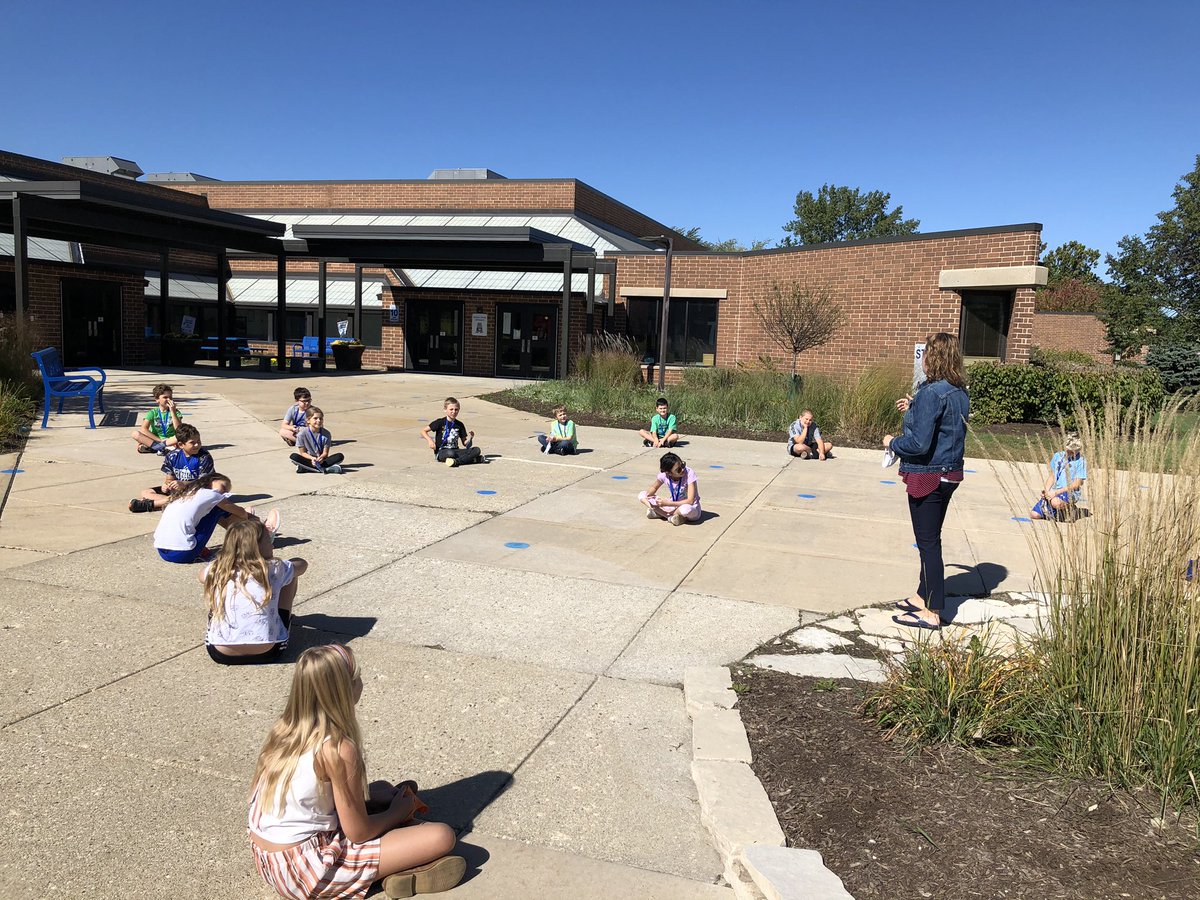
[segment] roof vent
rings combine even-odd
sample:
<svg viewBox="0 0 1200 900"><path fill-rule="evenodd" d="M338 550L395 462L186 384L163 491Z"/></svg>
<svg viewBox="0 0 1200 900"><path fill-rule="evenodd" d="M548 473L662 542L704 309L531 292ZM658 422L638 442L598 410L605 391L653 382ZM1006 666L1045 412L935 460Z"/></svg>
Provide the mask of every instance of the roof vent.
<svg viewBox="0 0 1200 900"><path fill-rule="evenodd" d="M428 177L428 180L502 180L506 177L486 168L448 168L446 169L434 169Z"/></svg>
<svg viewBox="0 0 1200 900"><path fill-rule="evenodd" d="M144 174L142 169L133 161L112 156L75 156L62 158L61 162L67 165L133 180Z"/></svg>
<svg viewBox="0 0 1200 900"><path fill-rule="evenodd" d="M215 182L220 180L211 177L189 172L169 172L165 173L151 173L146 175L145 181L149 183L184 183Z"/></svg>

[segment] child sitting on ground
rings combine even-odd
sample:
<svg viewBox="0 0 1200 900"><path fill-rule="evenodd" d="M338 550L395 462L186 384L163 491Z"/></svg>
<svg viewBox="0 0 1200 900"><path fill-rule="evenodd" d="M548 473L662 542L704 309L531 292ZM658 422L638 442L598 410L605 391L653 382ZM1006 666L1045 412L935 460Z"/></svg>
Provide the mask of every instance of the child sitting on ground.
<svg viewBox="0 0 1200 900"><path fill-rule="evenodd" d="M575 454L577 449L577 435L575 423L568 419L565 407L560 405L552 409L555 419L550 425L548 433L538 435L538 440L543 453L557 453L563 455Z"/></svg>
<svg viewBox="0 0 1200 900"><path fill-rule="evenodd" d="M184 423L176 428L177 446L167 451L161 469L165 477L162 485L143 491L140 497L130 501L129 510L136 513L148 512L164 508L170 498L182 485L214 472L214 462L209 452L203 449L199 431L195 426Z"/></svg>
<svg viewBox="0 0 1200 900"><path fill-rule="evenodd" d="M314 406L307 410L306 426L297 431L297 452L290 454L291 461L296 464L297 473L312 472L324 474L341 474L344 455L340 453L330 453L331 443L331 435L323 426L323 413L321 409Z"/></svg>
<svg viewBox="0 0 1200 900"><path fill-rule="evenodd" d="M437 461L442 462L451 467L461 464L476 462L482 458L481 450L473 446L474 432L466 430L465 424L458 420L460 405L456 398L448 397L444 402L444 416L431 422L422 428L421 433L434 453Z"/></svg>
<svg viewBox="0 0 1200 900"><path fill-rule="evenodd" d="M294 403L286 412L279 431L281 438L290 446L295 446L297 442L297 434L299 430L305 427L307 415L312 402L311 393L307 388L299 387L294 390Z"/></svg>
<svg viewBox="0 0 1200 900"><path fill-rule="evenodd" d="M816 458L824 461L833 448L832 442L823 439L820 429L815 425L812 410L806 409L801 412L801 416L790 425L787 448L789 455L803 459Z"/></svg>
<svg viewBox="0 0 1200 900"><path fill-rule="evenodd" d="M203 586L209 612L206 649L213 662L229 665L274 661L286 647L291 623L291 610L298 587L298 579L307 571L307 562L303 558L273 559L272 536L258 519L247 519L229 524L222 546L211 563L201 570L198 577Z"/></svg>
<svg viewBox="0 0 1200 900"><path fill-rule="evenodd" d="M639 499L647 508L647 519L666 519L674 525L680 525L685 521L694 522L700 520L701 510L697 478L693 469L687 466L678 455L669 451L660 458L660 473L649 488L639 494ZM660 499L655 495L664 484L669 488L670 501Z"/></svg>
<svg viewBox="0 0 1200 900"><path fill-rule="evenodd" d="M190 563L211 558L211 553L206 546L218 523L227 528L231 520L256 519L253 509L241 507L229 500L231 482L229 478L218 473L210 473L180 486L169 498L154 533L154 545L163 560L175 563ZM278 532L280 521L278 510L272 510L263 523L272 536Z"/></svg>
<svg viewBox="0 0 1200 900"><path fill-rule="evenodd" d="M178 443L176 435L182 415L177 409L173 399L173 389L167 384L158 384L153 389L153 395L156 401L156 406L147 411L143 417L139 429L133 430L132 435L138 453L157 453L162 454Z"/></svg>
<svg viewBox="0 0 1200 900"><path fill-rule="evenodd" d="M643 439L644 446L657 448L673 446L678 440L676 416L669 412L669 404L665 398L659 397L656 402L656 414L652 417L649 430L642 429L639 434Z"/></svg>
<svg viewBox="0 0 1200 900"><path fill-rule="evenodd" d="M1050 463L1050 473L1046 480L1039 499L1029 514L1035 519L1051 519L1073 521L1077 514L1076 506L1082 496L1081 490L1087 477L1087 464L1081 453L1082 443L1076 434L1067 434L1063 450L1054 454Z"/></svg>
<svg viewBox="0 0 1200 900"><path fill-rule="evenodd" d="M415 894L446 891L458 884L466 870L465 859L449 855L457 841L449 825L414 818L427 810L416 793L416 782L367 782L360 727L354 711L364 687L355 655L344 645L334 644L305 649L294 667L290 692L283 712L264 743L254 772L248 819L249 836L258 871L266 883L285 898L362 898L378 879L386 898L409 898Z"/></svg>

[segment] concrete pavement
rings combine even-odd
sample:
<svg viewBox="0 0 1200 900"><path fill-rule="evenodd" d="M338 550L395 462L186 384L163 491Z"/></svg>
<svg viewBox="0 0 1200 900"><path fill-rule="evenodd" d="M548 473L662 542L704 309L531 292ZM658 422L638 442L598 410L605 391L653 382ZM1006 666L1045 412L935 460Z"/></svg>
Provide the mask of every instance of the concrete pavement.
<svg viewBox="0 0 1200 900"><path fill-rule="evenodd" d="M204 614L194 569L160 562L150 544L157 516L128 514L126 500L158 481L158 458L134 454L124 411L144 411L152 384L166 380L239 496L285 515L278 553L306 557L312 568L300 585L289 661L307 645L335 639L354 643L367 679L360 712L372 776L417 777L435 814L462 830L473 866L462 897L725 897L720 861L703 830L691 775L691 733L680 687L685 667L728 664L804 621L903 597L916 583L916 554L896 470L881 471L875 452L846 450L827 463L788 461L780 445L701 437L679 450L699 474L706 521L677 528L644 519L634 497L657 472L657 455L626 431L580 428L585 453L566 459L536 453L540 419L476 399L506 385L498 380L377 374L296 377L112 372L107 391L111 423L91 431L78 412L53 417L4 468L17 468L0 521L0 648L8 675L0 709L0 778L8 804L3 831L11 850L0 864L0 896L270 897L255 874L244 836L245 792L258 747L284 700L291 666L218 668L203 651ZM987 463L980 463L956 498L944 537L956 593L1028 589L1029 553ZM341 476L296 475L275 432L294 386L309 387L352 471ZM450 470L433 464L417 432L453 393L490 463Z"/></svg>

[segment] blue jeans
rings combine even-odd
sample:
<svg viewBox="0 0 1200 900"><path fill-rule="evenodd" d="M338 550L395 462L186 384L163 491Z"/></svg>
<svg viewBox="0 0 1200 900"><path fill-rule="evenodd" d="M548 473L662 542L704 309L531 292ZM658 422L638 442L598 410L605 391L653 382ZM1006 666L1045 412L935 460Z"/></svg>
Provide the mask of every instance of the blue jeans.
<svg viewBox="0 0 1200 900"><path fill-rule="evenodd" d="M564 455L575 454L575 446L571 441L561 441L554 442L548 452ZM545 447L549 439L547 435L543 434L538 434L538 440L540 447Z"/></svg>
<svg viewBox="0 0 1200 900"><path fill-rule="evenodd" d="M158 553L163 560L174 563L189 564L197 560L206 547L219 521L231 514L217 505L197 522L195 532L195 546L190 550L168 550L159 548Z"/></svg>
<svg viewBox="0 0 1200 900"><path fill-rule="evenodd" d="M924 599L926 605L930 610L941 611L945 606L944 562L942 553L941 532L951 497L959 484L951 482L941 482L931 494L921 498L907 497L915 540L919 551L921 564L917 594Z"/></svg>

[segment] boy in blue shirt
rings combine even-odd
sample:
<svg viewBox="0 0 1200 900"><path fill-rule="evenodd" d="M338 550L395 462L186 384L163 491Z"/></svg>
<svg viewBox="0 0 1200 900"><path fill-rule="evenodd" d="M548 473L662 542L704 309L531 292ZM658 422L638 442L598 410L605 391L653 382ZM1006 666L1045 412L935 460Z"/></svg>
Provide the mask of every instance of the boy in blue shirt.
<svg viewBox="0 0 1200 900"><path fill-rule="evenodd" d="M162 485L144 491L139 497L129 501L130 512L148 512L162 509L167 503L171 494L178 490L181 484L192 481L215 471L214 461L209 452L203 449L199 430L194 426L184 423L176 428L177 446L166 451L161 469L165 477Z"/></svg>
<svg viewBox="0 0 1200 900"><path fill-rule="evenodd" d="M1069 434L1066 439L1064 449L1054 454L1050 463L1050 473L1041 492L1040 498L1031 511L1031 518L1073 521L1077 514L1076 506L1081 498L1081 490L1087 477L1087 464L1081 453L1082 445L1078 435Z"/></svg>
<svg viewBox="0 0 1200 900"><path fill-rule="evenodd" d="M643 446L659 448L675 446L679 437L676 431L676 416L669 411L668 401L661 397L656 400L656 414L652 417L649 430L640 430L639 434L643 439Z"/></svg>
<svg viewBox="0 0 1200 900"><path fill-rule="evenodd" d="M294 403L286 412L279 431L281 438L290 446L296 446L299 431L305 428L308 412L312 402L311 393L307 388L299 387L294 390Z"/></svg>

